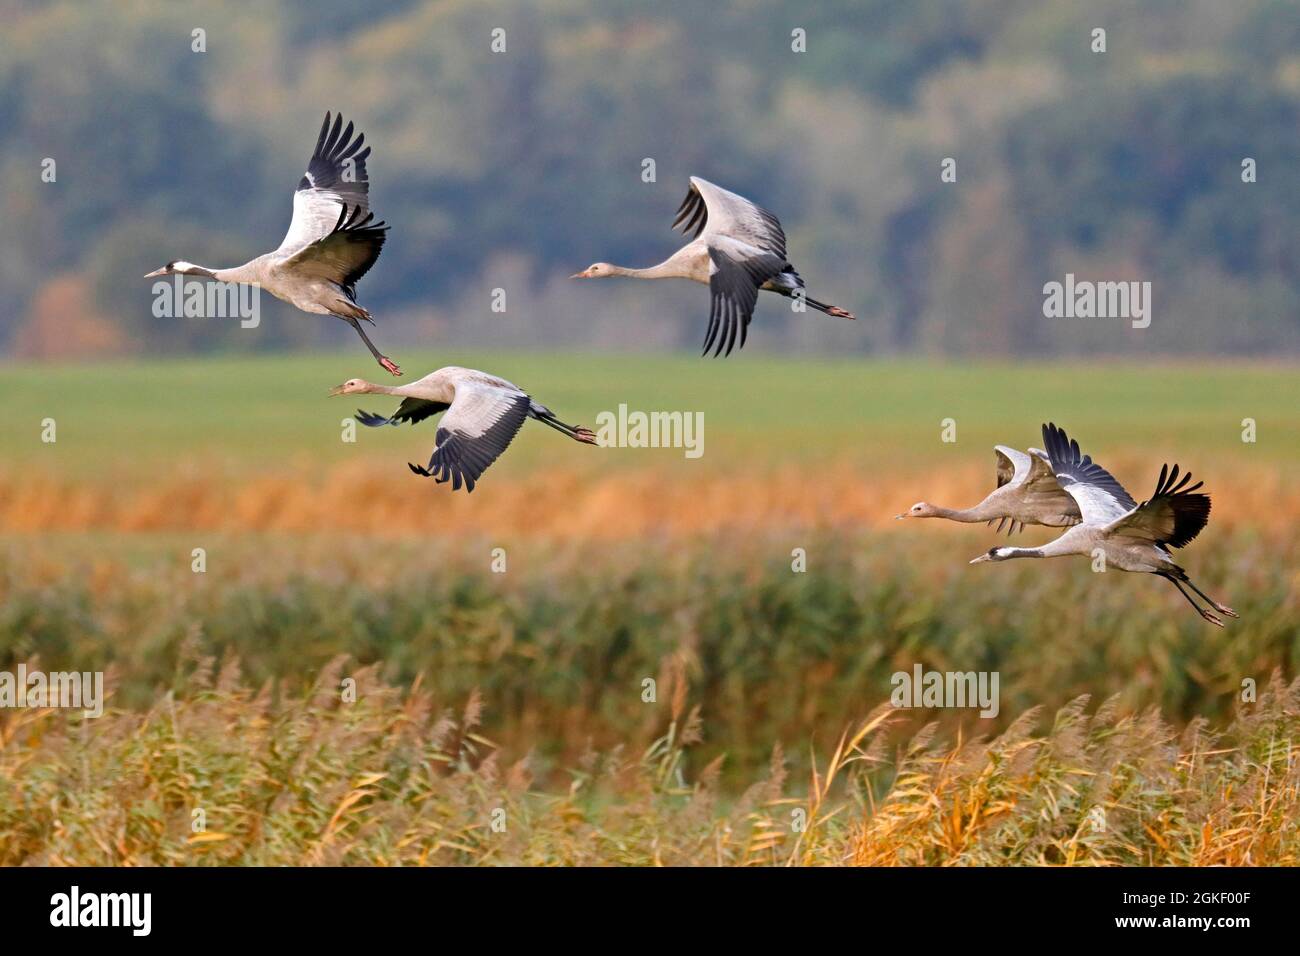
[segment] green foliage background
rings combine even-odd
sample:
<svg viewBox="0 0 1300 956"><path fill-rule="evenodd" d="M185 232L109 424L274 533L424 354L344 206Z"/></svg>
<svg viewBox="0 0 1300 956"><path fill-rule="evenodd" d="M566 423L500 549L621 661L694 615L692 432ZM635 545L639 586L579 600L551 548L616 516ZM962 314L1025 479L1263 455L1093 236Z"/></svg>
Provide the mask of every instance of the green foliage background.
<svg viewBox="0 0 1300 956"><path fill-rule="evenodd" d="M253 334L203 321L159 323L140 275L175 257L221 266L273 248L287 225L291 194L326 109L354 118L372 145L373 205L393 226L392 240L360 293L381 318L381 340L694 348L703 318L698 290L593 289L563 278L596 259L648 265L674 248L668 226L691 173L747 193L783 216L796 263L817 295L855 308L857 326L794 319L770 302L761 307L755 349L998 354L1295 353L1300 347L1300 195L1294 187L1300 141L1300 9L1293 0L1155 2L1047 0L629 2L486 0L417 0L379 5L327 0L306 4L0 1L0 214L0 342L13 340L45 282L70 271L89 282L93 307L119 326L128 351L286 348L346 336L347 329L280 309ZM1144 333L1105 323L1043 320L1041 286L1065 274L1153 281L1156 322ZM511 319L487 311L490 289L511 290ZM940 183L940 161L958 159L958 182ZM40 182L42 158L57 159L58 182ZM1241 182L1242 158L1257 160L1258 183ZM1091 30L1107 29L1107 53L1091 52ZM507 52L490 52L493 28L506 29ZM793 29L807 30L807 53L791 52ZM656 159L657 182L640 181L643 158ZM206 30L206 53L191 52L193 29Z"/></svg>

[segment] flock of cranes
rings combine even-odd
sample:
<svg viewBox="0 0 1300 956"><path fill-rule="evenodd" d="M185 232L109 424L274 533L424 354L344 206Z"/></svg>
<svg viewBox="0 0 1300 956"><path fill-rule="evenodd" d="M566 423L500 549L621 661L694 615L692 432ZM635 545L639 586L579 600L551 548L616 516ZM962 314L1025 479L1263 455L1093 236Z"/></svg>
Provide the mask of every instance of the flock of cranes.
<svg viewBox="0 0 1300 956"><path fill-rule="evenodd" d="M379 258L389 228L370 212L367 159L372 151L352 123L326 112L308 168L296 187L289 230L278 248L235 268L214 269L175 259L144 278L183 274L222 282L254 284L305 312L335 316L352 325L380 366L396 377L402 374L400 367L376 348L360 323L374 320L356 301L356 285ZM854 319L853 313L804 296L804 282L786 258L786 239L777 217L746 199L693 176L673 228L696 231L692 241L660 265L645 269L629 269L598 262L574 277L687 278L710 285L712 303L704 353L727 354L744 342L760 290L802 299L808 306L832 316ZM471 492L483 471L502 453L526 418L533 417L583 443L595 444L595 437L586 427L565 425L515 385L477 370L447 366L407 386L389 389L352 378L330 394L386 393L405 398L397 413L387 419L358 410L357 420L366 425L414 423L439 412L447 412L435 436L436 446L428 467L410 465L411 471Z"/></svg>
<svg viewBox="0 0 1300 956"><path fill-rule="evenodd" d="M1185 588L1191 589L1218 612L1236 618L1237 613L1200 590L1174 560L1169 549L1185 547L1206 527L1210 512L1210 497L1199 491L1203 483L1190 484L1191 473L1180 474L1179 465L1163 465L1151 498L1138 504L1112 474L1081 452L1079 444L1052 422L1041 426L1045 451L1030 448L1028 455L1004 446L995 446L998 462L997 488L980 504L965 510L942 509L921 501L897 518L939 517L968 522L990 521L1011 522L1010 533L1028 523L1067 528L1058 538L1040 547L995 547L972 560L971 564L1020 558L1043 558L1078 555L1104 559L1103 567L1158 575L1171 582L1204 620L1222 628L1223 620L1197 602Z"/></svg>
<svg viewBox="0 0 1300 956"><path fill-rule="evenodd" d="M1238 616L1195 586L1168 551L1188 544L1209 520L1210 500L1176 466L1163 469L1152 497L1140 505L1054 424L1043 425L1044 450L997 447L997 487L978 506L956 510L919 502L898 518L938 517L961 522L996 522L1010 534L1030 523L1067 529L1058 539L1038 548L994 547L970 563L1100 553L1111 568L1156 574L1172 582L1205 620L1222 627L1222 619L1195 601L1184 584L1222 614ZM379 258L389 228L370 211L367 160L371 151L352 123L326 112L308 168L295 189L291 224L279 247L235 268L213 269L176 259L144 278L178 274L231 283L252 283L305 312L335 316L352 326L383 369L398 377L402 369L375 347L360 323L374 320L356 301L356 285ZM637 269L596 262L572 278L687 279L710 286L711 305L703 352L718 357L743 346L760 290L773 292L835 317L855 319L851 312L806 296L804 281L787 258L785 235L777 216L749 200L694 175L673 225L692 239L659 265ZM403 399L390 417L357 410L356 420L366 426L413 424L443 412L428 465L408 464L412 472L471 492L486 469L501 455L528 418L539 421L582 444L596 444L595 435L585 427L566 424L513 383L477 370L447 366L407 385L384 386L353 378L331 390L330 395L385 394Z"/></svg>

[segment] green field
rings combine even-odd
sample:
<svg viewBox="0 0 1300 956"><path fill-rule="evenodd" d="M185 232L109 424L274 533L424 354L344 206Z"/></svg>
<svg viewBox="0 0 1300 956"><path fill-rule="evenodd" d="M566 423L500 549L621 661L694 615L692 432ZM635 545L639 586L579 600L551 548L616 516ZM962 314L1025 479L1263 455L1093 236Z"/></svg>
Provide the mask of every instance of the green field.
<svg viewBox="0 0 1300 956"><path fill-rule="evenodd" d="M909 361L785 361L747 353L727 360L609 354L559 355L454 353L402 353L407 382L446 363L482 368L516 382L569 420L592 424L597 413L625 403L632 409L703 411L707 453L698 461L682 463L678 452L629 450L601 458L600 467L635 467L651 459L693 472L838 459L868 465L876 474L906 473L918 464L988 458L991 444L1034 445L1044 419L1062 423L1099 457L1107 449L1133 450L1212 461L1227 452L1293 470L1300 445L1300 378L1292 366L1220 363L1215 365L939 365ZM257 468L327 464L360 455L400 456L425 446L433 436L362 435L355 446L339 442L339 423L359 402L325 396L328 388L350 377L387 380L363 355L132 362L56 367L8 365L0 374L0 438L5 468L47 469L89 477L155 474L178 463ZM525 435L496 468L517 474L553 457L550 435ZM1249 416L1258 422L1258 443L1242 447L1240 422ZM48 416L57 420L58 442L53 446L40 443L41 421ZM940 422L957 420L957 444L940 442ZM382 411L392 401L381 397L366 402Z"/></svg>

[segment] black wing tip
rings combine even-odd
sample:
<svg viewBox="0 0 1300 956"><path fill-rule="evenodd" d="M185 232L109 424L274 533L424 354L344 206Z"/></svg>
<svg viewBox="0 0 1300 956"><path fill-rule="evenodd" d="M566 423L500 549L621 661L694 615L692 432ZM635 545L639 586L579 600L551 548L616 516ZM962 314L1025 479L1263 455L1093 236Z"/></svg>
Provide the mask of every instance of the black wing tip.
<svg viewBox="0 0 1300 956"><path fill-rule="evenodd" d="M672 228L676 230L680 228L683 235L687 235L695 228L694 238L698 238L707 224L708 215L707 206L701 194L692 182L674 220Z"/></svg>
<svg viewBox="0 0 1300 956"><path fill-rule="evenodd" d="M377 240L382 244L386 234L392 227L384 221L372 222L375 213L369 211L361 218L361 204L350 206L342 202L339 217L329 235L337 233L346 233L350 237L358 240L364 238Z"/></svg>
<svg viewBox="0 0 1300 956"><path fill-rule="evenodd" d="M710 323L703 349L702 357L710 357L710 349L714 358L730 356L735 345L736 326L741 324L732 314L730 304L723 298L721 305L711 314ZM742 335L741 347L745 340Z"/></svg>
<svg viewBox="0 0 1300 956"><path fill-rule="evenodd" d="M1070 438L1064 429L1052 422L1042 425L1042 436L1047 454L1054 467L1062 465L1091 465L1091 457L1083 455L1077 440Z"/></svg>
<svg viewBox="0 0 1300 956"><path fill-rule="evenodd" d="M1174 529L1168 540L1163 543L1172 548L1182 548L1195 539L1207 525L1211 511L1211 503L1209 497L1203 494L1180 494L1171 499L1175 520Z"/></svg>
<svg viewBox="0 0 1300 956"><path fill-rule="evenodd" d="M367 427L379 427L386 424L396 424L396 422L387 417L357 409L354 419Z"/></svg>
<svg viewBox="0 0 1300 956"><path fill-rule="evenodd" d="M327 110L308 167L308 175L303 177L297 188L326 187L337 183L345 164L351 164L356 183L364 187L370 182L365 162L371 151L369 145L362 149L366 135L357 131L354 122L350 121L344 127L342 113L332 113Z"/></svg>
<svg viewBox="0 0 1300 956"><path fill-rule="evenodd" d="M1212 509L1210 494L1199 491L1204 485L1203 480L1191 485L1192 476L1190 472L1181 472L1177 462L1172 467L1165 463L1162 467L1155 491L1149 502L1144 502L1144 506L1157 499L1166 499L1174 514L1174 529L1163 544L1173 548L1184 547L1197 537L1207 525Z"/></svg>
<svg viewBox="0 0 1300 956"><path fill-rule="evenodd" d="M1162 465L1161 473L1153 497L1168 496L1182 496L1191 495L1204 486L1204 481L1199 481L1192 485L1192 473L1184 471L1179 481L1180 467L1176 462L1171 468L1168 464Z"/></svg>

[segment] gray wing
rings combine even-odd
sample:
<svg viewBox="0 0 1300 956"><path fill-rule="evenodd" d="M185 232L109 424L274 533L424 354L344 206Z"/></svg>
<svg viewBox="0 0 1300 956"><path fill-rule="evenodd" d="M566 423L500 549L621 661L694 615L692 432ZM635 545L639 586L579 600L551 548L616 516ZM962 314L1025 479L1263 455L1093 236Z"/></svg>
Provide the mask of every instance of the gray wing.
<svg viewBox="0 0 1300 956"><path fill-rule="evenodd" d="M729 236L785 260L786 254L786 239L779 220L770 212L745 198L692 175L690 189L678 212L673 228L682 228L683 234L689 234L692 227L696 229L694 237Z"/></svg>
<svg viewBox="0 0 1300 956"><path fill-rule="evenodd" d="M1136 503L1116 478L1086 455L1082 455L1078 442L1068 438L1065 432L1051 422L1042 427L1044 444L1055 476L1063 489L1078 503L1083 523L1087 525L1108 525L1122 517L1136 507Z"/></svg>
<svg viewBox="0 0 1300 956"><path fill-rule="evenodd" d="M343 205L333 228L327 234L292 253L283 261L283 265L297 276L318 278L340 285L351 299L356 297L355 285L369 270L378 259L384 243L388 227L384 222L373 223L373 213L362 214L361 206L351 210Z"/></svg>
<svg viewBox="0 0 1300 956"><path fill-rule="evenodd" d="M331 115L327 111L306 173L299 182L293 200L293 215L289 229L276 253L281 256L288 256L308 245L329 235L343 216L356 215L360 221L369 213L367 159L371 151L370 146L363 149L364 133L352 138L354 127L350 121L343 129L341 115L335 117L331 127Z"/></svg>
<svg viewBox="0 0 1300 956"><path fill-rule="evenodd" d="M434 477L437 482L451 481L453 490L459 490L463 483L469 493L480 476L500 455L513 439L528 416L531 401L527 394L477 382L458 383L451 405L440 422L436 435L437 445L426 468L410 464L411 470L417 474Z"/></svg>
<svg viewBox="0 0 1300 956"><path fill-rule="evenodd" d="M719 236L709 245L711 305L710 317L703 352L706 356L712 346L714 356L731 353L739 334L739 345L743 347L760 287L769 279L781 273L785 266L784 259L768 253L761 253Z"/></svg>

